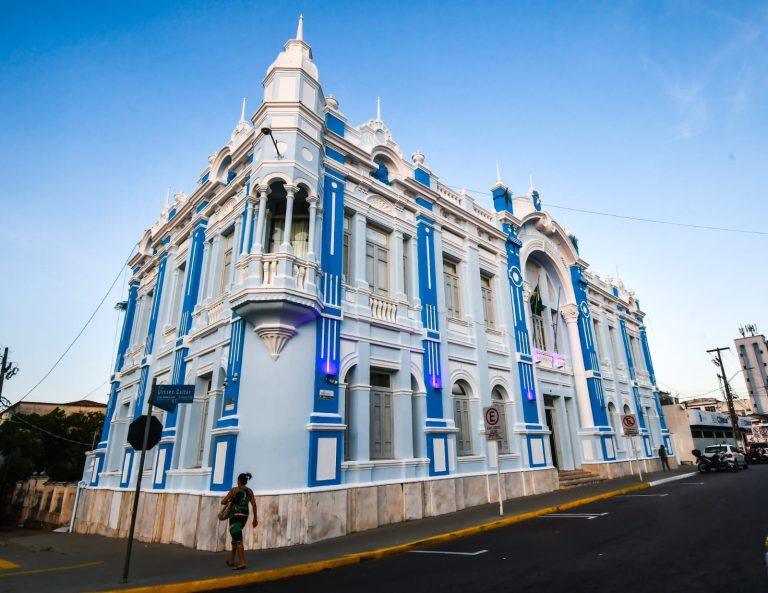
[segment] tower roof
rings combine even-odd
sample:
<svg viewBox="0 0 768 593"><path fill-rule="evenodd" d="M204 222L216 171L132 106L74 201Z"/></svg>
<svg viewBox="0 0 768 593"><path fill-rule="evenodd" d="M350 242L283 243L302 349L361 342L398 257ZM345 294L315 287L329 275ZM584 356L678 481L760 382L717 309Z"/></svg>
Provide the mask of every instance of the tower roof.
<svg viewBox="0 0 768 593"><path fill-rule="evenodd" d="M296 37L287 41L282 52L278 56L274 63L270 66L267 72L267 77L275 68L299 68L306 72L310 77L319 83L319 77L317 67L312 61L312 51L310 46L304 41L303 22L303 15L300 15L297 27Z"/></svg>

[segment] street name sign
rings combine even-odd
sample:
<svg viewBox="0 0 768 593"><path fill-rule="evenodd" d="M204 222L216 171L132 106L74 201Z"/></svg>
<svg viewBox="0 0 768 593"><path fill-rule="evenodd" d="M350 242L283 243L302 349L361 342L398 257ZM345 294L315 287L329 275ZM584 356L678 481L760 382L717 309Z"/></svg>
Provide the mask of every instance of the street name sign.
<svg viewBox="0 0 768 593"><path fill-rule="evenodd" d="M501 414L499 409L496 405L483 408L483 411L485 423L485 434L487 440L503 440L501 424L500 426Z"/></svg>
<svg viewBox="0 0 768 593"><path fill-rule="evenodd" d="M639 436L639 428L637 424L637 417L633 414L626 414L621 416L621 421L623 429L623 434L626 436Z"/></svg>
<svg viewBox="0 0 768 593"><path fill-rule="evenodd" d="M195 385L180 385L154 385L152 396L154 405L168 412L172 412L176 410L176 405L180 403L192 403L194 398Z"/></svg>

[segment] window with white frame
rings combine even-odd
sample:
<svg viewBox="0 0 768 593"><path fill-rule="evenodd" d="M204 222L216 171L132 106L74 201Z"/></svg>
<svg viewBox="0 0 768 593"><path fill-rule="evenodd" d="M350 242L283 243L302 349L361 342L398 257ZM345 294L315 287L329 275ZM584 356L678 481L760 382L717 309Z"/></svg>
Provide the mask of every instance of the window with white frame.
<svg viewBox="0 0 768 593"><path fill-rule="evenodd" d="M173 305L168 318L168 325L174 325L178 323L180 314L181 307L184 297L184 293L186 278L186 262L182 262L177 268L176 279L173 298Z"/></svg>
<svg viewBox="0 0 768 593"><path fill-rule="evenodd" d="M460 318L461 314L460 293L460 283L458 266L458 262L444 255L443 262L443 273L444 281L445 303L446 309L448 317Z"/></svg>
<svg viewBox="0 0 768 593"><path fill-rule="evenodd" d="M219 280L218 294L222 294L227 290L229 285L234 256L234 228L230 228L227 233L222 236L222 252L220 268L221 272Z"/></svg>
<svg viewBox="0 0 768 593"><path fill-rule="evenodd" d="M593 327L593 333L594 341L596 346L598 358L604 361L605 357L605 353L604 348L602 341L601 328L601 323L597 318L593 317L592 319Z"/></svg>
<svg viewBox="0 0 768 593"><path fill-rule="evenodd" d="M370 456L372 460L379 459L390 459L394 458L393 437L393 417L391 383L391 375L379 372L371 372L370 379Z"/></svg>
<svg viewBox="0 0 768 593"><path fill-rule="evenodd" d="M623 366L621 362L622 360L619 349L616 328L610 324L608 327L609 338L614 359L614 363L618 366Z"/></svg>
<svg viewBox="0 0 768 593"><path fill-rule="evenodd" d="M403 247L402 269L403 279L403 292L407 299L409 296L409 268L408 253L410 245L410 239L404 238L402 243Z"/></svg>
<svg viewBox="0 0 768 593"><path fill-rule="evenodd" d="M342 265L342 282L348 284L351 282L350 271L350 258L351 236L351 231L352 221L351 217L345 215L343 225Z"/></svg>
<svg viewBox="0 0 768 593"><path fill-rule="evenodd" d="M467 456L473 453L472 446L470 404L470 393L468 385L463 381L458 381L452 385L452 395L454 406L454 420L457 431L456 435L457 451L457 456Z"/></svg>
<svg viewBox="0 0 768 593"><path fill-rule="evenodd" d="M481 273L480 277L481 283L481 294L484 318L487 328L491 329L495 329L495 310L493 298L492 277L486 274Z"/></svg>
<svg viewBox="0 0 768 593"><path fill-rule="evenodd" d="M389 237L387 233L369 225L366 229L366 279L373 294L384 296L389 295Z"/></svg>
<svg viewBox="0 0 768 593"><path fill-rule="evenodd" d="M501 428L502 439L498 441L498 454L507 454L510 452L510 448L508 436L508 432L506 410L506 401L502 391L499 387L495 387L492 391L491 398L493 404L496 405L499 410L499 424Z"/></svg>
<svg viewBox="0 0 768 593"><path fill-rule="evenodd" d="M140 325L138 326L137 343L145 341L147 337L152 311L154 291L150 291L143 297L142 301Z"/></svg>
<svg viewBox="0 0 768 593"><path fill-rule="evenodd" d="M630 348L634 361L634 365L637 369L641 371L645 371L645 362L639 347L639 339L634 336L629 335Z"/></svg>
<svg viewBox="0 0 768 593"><path fill-rule="evenodd" d="M212 377L208 377L205 382L203 397L200 403L200 419L195 466L198 467L202 466L203 457L206 443L206 430L210 407L212 381Z"/></svg>
<svg viewBox="0 0 768 593"><path fill-rule="evenodd" d="M608 418L611 426L615 434L615 440L618 450L624 450L624 440L622 437L621 425L619 415L616 407L613 402L609 402L608 407Z"/></svg>

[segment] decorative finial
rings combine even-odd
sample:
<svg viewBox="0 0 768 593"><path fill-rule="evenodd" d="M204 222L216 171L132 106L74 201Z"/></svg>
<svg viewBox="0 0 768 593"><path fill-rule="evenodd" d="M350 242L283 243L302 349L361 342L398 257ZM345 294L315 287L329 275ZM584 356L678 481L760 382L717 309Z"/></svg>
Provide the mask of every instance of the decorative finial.
<svg viewBox="0 0 768 593"><path fill-rule="evenodd" d="M331 94L330 94L325 97L326 101L326 105L332 109L337 110L339 106L339 103L337 99Z"/></svg>
<svg viewBox="0 0 768 593"><path fill-rule="evenodd" d="M303 14L300 14L298 24L296 36L296 40L303 41Z"/></svg>
<svg viewBox="0 0 768 593"><path fill-rule="evenodd" d="M168 208L170 205L170 197L171 193L171 189L170 185L167 189L167 191L165 203L166 208Z"/></svg>
<svg viewBox="0 0 768 593"><path fill-rule="evenodd" d="M529 174L529 194L532 194L534 190L534 183L532 174Z"/></svg>
<svg viewBox="0 0 768 593"><path fill-rule="evenodd" d="M496 180L497 184L501 184L503 183L501 178L499 162L497 160L496 162Z"/></svg>
<svg viewBox="0 0 768 593"><path fill-rule="evenodd" d="M380 97L377 97L377 104L376 121L382 121L381 116L381 104Z"/></svg>
<svg viewBox="0 0 768 593"><path fill-rule="evenodd" d="M246 105L246 97L243 97L241 113L240 121L245 121Z"/></svg>
<svg viewBox="0 0 768 593"><path fill-rule="evenodd" d="M422 165L425 159L425 158L424 154L419 150L421 149L417 149L412 155L412 160L417 166Z"/></svg>

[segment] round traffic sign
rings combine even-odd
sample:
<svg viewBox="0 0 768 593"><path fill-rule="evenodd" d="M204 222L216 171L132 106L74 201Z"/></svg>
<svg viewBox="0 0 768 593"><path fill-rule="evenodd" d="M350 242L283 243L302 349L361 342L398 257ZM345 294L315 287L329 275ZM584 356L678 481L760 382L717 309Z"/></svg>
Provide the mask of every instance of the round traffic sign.
<svg viewBox="0 0 768 593"><path fill-rule="evenodd" d="M627 428L634 428L636 424L636 419L634 415L623 415L622 418L622 425Z"/></svg>
<svg viewBox="0 0 768 593"><path fill-rule="evenodd" d="M495 426L499 423L500 415L497 409L493 407L490 407L485 410L485 421L487 425L491 426Z"/></svg>

